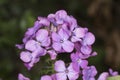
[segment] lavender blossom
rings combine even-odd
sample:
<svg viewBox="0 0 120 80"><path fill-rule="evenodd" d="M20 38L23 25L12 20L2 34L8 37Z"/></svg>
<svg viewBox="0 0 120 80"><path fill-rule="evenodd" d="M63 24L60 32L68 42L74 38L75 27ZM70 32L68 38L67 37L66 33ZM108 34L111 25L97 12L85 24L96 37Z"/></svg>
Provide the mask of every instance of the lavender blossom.
<svg viewBox="0 0 120 80"><path fill-rule="evenodd" d="M96 68L93 66L89 66L91 67L88 67L84 69L83 68L82 74L83 72L83 78L82 76L83 80L95 80L95 75L96 77L97 72Z"/></svg>
<svg viewBox="0 0 120 80"><path fill-rule="evenodd" d="M59 80L67 80L67 76L69 80L75 80L79 77L79 73L74 70L72 66L72 64L71 62L68 68L65 67L65 63L61 60L57 61L55 63L55 71L57 72L56 75L56 79Z"/></svg>

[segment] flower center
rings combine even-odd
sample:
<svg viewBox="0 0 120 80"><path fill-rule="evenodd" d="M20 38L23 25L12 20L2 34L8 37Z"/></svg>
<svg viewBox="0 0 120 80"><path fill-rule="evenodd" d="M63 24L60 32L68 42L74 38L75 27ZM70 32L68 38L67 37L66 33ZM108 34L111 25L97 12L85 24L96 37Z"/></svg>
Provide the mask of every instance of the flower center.
<svg viewBox="0 0 120 80"><path fill-rule="evenodd" d="M81 59L78 59L77 62L80 63L81 63Z"/></svg>
<svg viewBox="0 0 120 80"><path fill-rule="evenodd" d="M65 41L61 40L60 39L60 43L63 43Z"/></svg>
<svg viewBox="0 0 120 80"><path fill-rule="evenodd" d="M67 69L66 68L65 73L68 73L70 71Z"/></svg>

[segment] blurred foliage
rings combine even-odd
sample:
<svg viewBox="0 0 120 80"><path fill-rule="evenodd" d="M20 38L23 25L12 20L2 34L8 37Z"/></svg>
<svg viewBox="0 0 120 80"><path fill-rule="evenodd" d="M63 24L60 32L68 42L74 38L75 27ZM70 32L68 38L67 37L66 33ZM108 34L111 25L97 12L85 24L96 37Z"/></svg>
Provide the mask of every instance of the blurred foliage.
<svg viewBox="0 0 120 80"><path fill-rule="evenodd" d="M114 77L110 77L106 80L120 80L120 76L116 76Z"/></svg>
<svg viewBox="0 0 120 80"><path fill-rule="evenodd" d="M22 39L24 35L24 33L28 27L32 27L34 23L34 22L37 18L37 16L46 16L50 13L53 13L57 11L57 10L64 9L68 12L68 14L72 15L76 18L77 18L79 24L84 27L85 26L89 27L89 30L92 31L91 29L92 23L93 20L87 15L87 7L90 5L87 5L91 2L88 0L65 0L0 0L0 79L5 80L17 80L17 76L19 72L23 73L24 75L29 77L33 80L38 80L42 73L47 74L47 73L50 74L51 72L51 68L48 67L48 71L46 73L41 66L42 65L50 65L55 61L51 62L50 60L46 60L47 58L45 57L41 59L41 62L37 63L35 67L30 71L27 71L22 62L19 58L19 52L21 52L17 50L15 46L16 43L22 43ZM103 45L101 44L103 41L99 39L95 40L97 41L95 45L93 46L96 51L98 52L98 56L89 59L90 63L89 65L95 65L100 73L108 70L108 66L104 63L104 59L105 53ZM44 68L45 70L47 69L45 68ZM94 31L93 32L94 34ZM47 64L44 64L45 63Z"/></svg>

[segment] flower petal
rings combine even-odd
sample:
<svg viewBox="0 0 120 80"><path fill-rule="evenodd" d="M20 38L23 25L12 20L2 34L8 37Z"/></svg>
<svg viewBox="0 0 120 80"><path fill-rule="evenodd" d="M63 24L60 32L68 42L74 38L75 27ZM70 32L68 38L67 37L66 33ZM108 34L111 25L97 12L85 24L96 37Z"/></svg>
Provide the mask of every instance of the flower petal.
<svg viewBox="0 0 120 80"><path fill-rule="evenodd" d="M55 68L54 66L55 71L60 72L64 72L66 70L65 65L65 63L61 60L59 60L55 62Z"/></svg>
<svg viewBox="0 0 120 80"><path fill-rule="evenodd" d="M52 46L56 51L61 51L62 47L60 43L54 42Z"/></svg>
<svg viewBox="0 0 120 80"><path fill-rule="evenodd" d="M98 79L99 80L107 80L107 77L110 75L106 72L104 72L101 74L100 75Z"/></svg>
<svg viewBox="0 0 120 80"><path fill-rule="evenodd" d="M63 49L67 52L72 52L74 48L74 44L71 42L67 40L68 41L64 41L64 43L62 45Z"/></svg>
<svg viewBox="0 0 120 80"><path fill-rule="evenodd" d="M41 45L46 47L50 45L50 38L48 37L43 41L42 41Z"/></svg>
<svg viewBox="0 0 120 80"><path fill-rule="evenodd" d="M75 37L82 38L85 36L86 30L83 28L77 28L74 30L74 34L77 36Z"/></svg>
<svg viewBox="0 0 120 80"><path fill-rule="evenodd" d="M48 31L44 29L40 29L36 34L36 37L37 41L43 42L41 41L45 40L48 36Z"/></svg>
<svg viewBox="0 0 120 80"><path fill-rule="evenodd" d="M92 45L95 41L95 36L90 32L88 32L85 36L83 41L83 45Z"/></svg>
<svg viewBox="0 0 120 80"><path fill-rule="evenodd" d="M60 42L60 37L57 33L53 32L52 35L52 37L53 41Z"/></svg>
<svg viewBox="0 0 120 80"><path fill-rule="evenodd" d="M65 30L61 29L60 29L58 33L60 36L62 40L66 40L70 37L69 36Z"/></svg>
<svg viewBox="0 0 120 80"><path fill-rule="evenodd" d="M26 42L28 43L25 44L25 49L32 51L34 51L40 47L40 45L38 44L39 43L34 40L30 40Z"/></svg>
<svg viewBox="0 0 120 80"><path fill-rule="evenodd" d="M88 64L88 61L86 60L82 60L80 64L80 65L82 68L86 68Z"/></svg>
<svg viewBox="0 0 120 80"><path fill-rule="evenodd" d="M50 56L52 60L56 59L57 54L54 50L50 50L48 51L47 51Z"/></svg>
<svg viewBox="0 0 120 80"><path fill-rule="evenodd" d="M56 73L56 80L67 80L67 77L65 73Z"/></svg>
<svg viewBox="0 0 120 80"><path fill-rule="evenodd" d="M24 51L20 53L20 59L25 62L30 62L32 58L31 53L26 51Z"/></svg>
<svg viewBox="0 0 120 80"><path fill-rule="evenodd" d="M69 73L67 74L69 79L70 80L76 80L79 76L78 72L77 72L73 69L72 62L67 69L68 69Z"/></svg>
<svg viewBox="0 0 120 80"><path fill-rule="evenodd" d="M89 46L82 46L81 48L81 52L84 54L89 55L92 51L91 47Z"/></svg>

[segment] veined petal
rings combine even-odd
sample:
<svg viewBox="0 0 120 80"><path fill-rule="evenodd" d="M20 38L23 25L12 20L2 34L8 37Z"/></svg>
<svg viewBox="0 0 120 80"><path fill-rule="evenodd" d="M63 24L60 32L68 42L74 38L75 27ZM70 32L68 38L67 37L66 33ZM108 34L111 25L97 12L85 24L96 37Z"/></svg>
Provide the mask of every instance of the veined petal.
<svg viewBox="0 0 120 80"><path fill-rule="evenodd" d="M85 36L83 42L84 45L92 45L95 41L95 36L90 32L88 32Z"/></svg>
<svg viewBox="0 0 120 80"><path fill-rule="evenodd" d="M83 28L77 28L74 30L74 34L77 36L75 37L82 38L85 36L86 30Z"/></svg>
<svg viewBox="0 0 120 80"><path fill-rule="evenodd" d="M42 41L41 45L46 47L50 45L50 37L48 37L43 41Z"/></svg>
<svg viewBox="0 0 120 80"><path fill-rule="evenodd" d="M52 35L52 37L53 41L60 42L60 38L61 39L59 35L57 33L53 32Z"/></svg>
<svg viewBox="0 0 120 80"><path fill-rule="evenodd" d="M88 64L88 61L86 60L82 60L80 64L80 65L82 68L86 68Z"/></svg>
<svg viewBox="0 0 120 80"><path fill-rule="evenodd" d="M64 41L62 45L63 49L67 52L72 52L74 48L74 44L71 42L67 40L68 41Z"/></svg>
<svg viewBox="0 0 120 80"><path fill-rule="evenodd" d="M25 62L30 62L32 58L31 53L26 51L24 51L20 53L20 59Z"/></svg>
<svg viewBox="0 0 120 80"><path fill-rule="evenodd" d="M81 52L84 54L89 55L92 51L91 47L89 46L82 46L81 48Z"/></svg>
<svg viewBox="0 0 120 80"><path fill-rule="evenodd" d="M54 66L55 71L60 72L64 73L63 72L66 70L65 63L61 60L59 60L55 62L55 68Z"/></svg>
<svg viewBox="0 0 120 80"><path fill-rule="evenodd" d="M56 51L61 51L62 47L60 43L58 42L54 42L52 46Z"/></svg>
<svg viewBox="0 0 120 80"><path fill-rule="evenodd" d="M39 43L34 40L30 40L26 42L28 43L25 44L25 49L32 51L34 51L41 46L38 44Z"/></svg>
<svg viewBox="0 0 120 80"><path fill-rule="evenodd" d="M60 29L58 33L60 36L62 40L66 40L70 37L69 36L65 30L61 29Z"/></svg>
<svg viewBox="0 0 120 80"><path fill-rule="evenodd" d="M67 77L68 75L69 80L76 80L79 76L78 72L76 72L73 68L72 64L71 62L68 68L67 68L69 72L68 71Z"/></svg>
<svg viewBox="0 0 120 80"><path fill-rule="evenodd" d="M67 77L65 73L64 72L62 73L56 73L56 80L67 80Z"/></svg>
<svg viewBox="0 0 120 80"><path fill-rule="evenodd" d="M37 41L43 42L41 41L45 40L48 36L48 31L44 29L40 29L36 34L36 37Z"/></svg>
<svg viewBox="0 0 120 80"><path fill-rule="evenodd" d="M99 80L106 80L109 75L107 72L103 72L102 75L101 73L98 79Z"/></svg>

